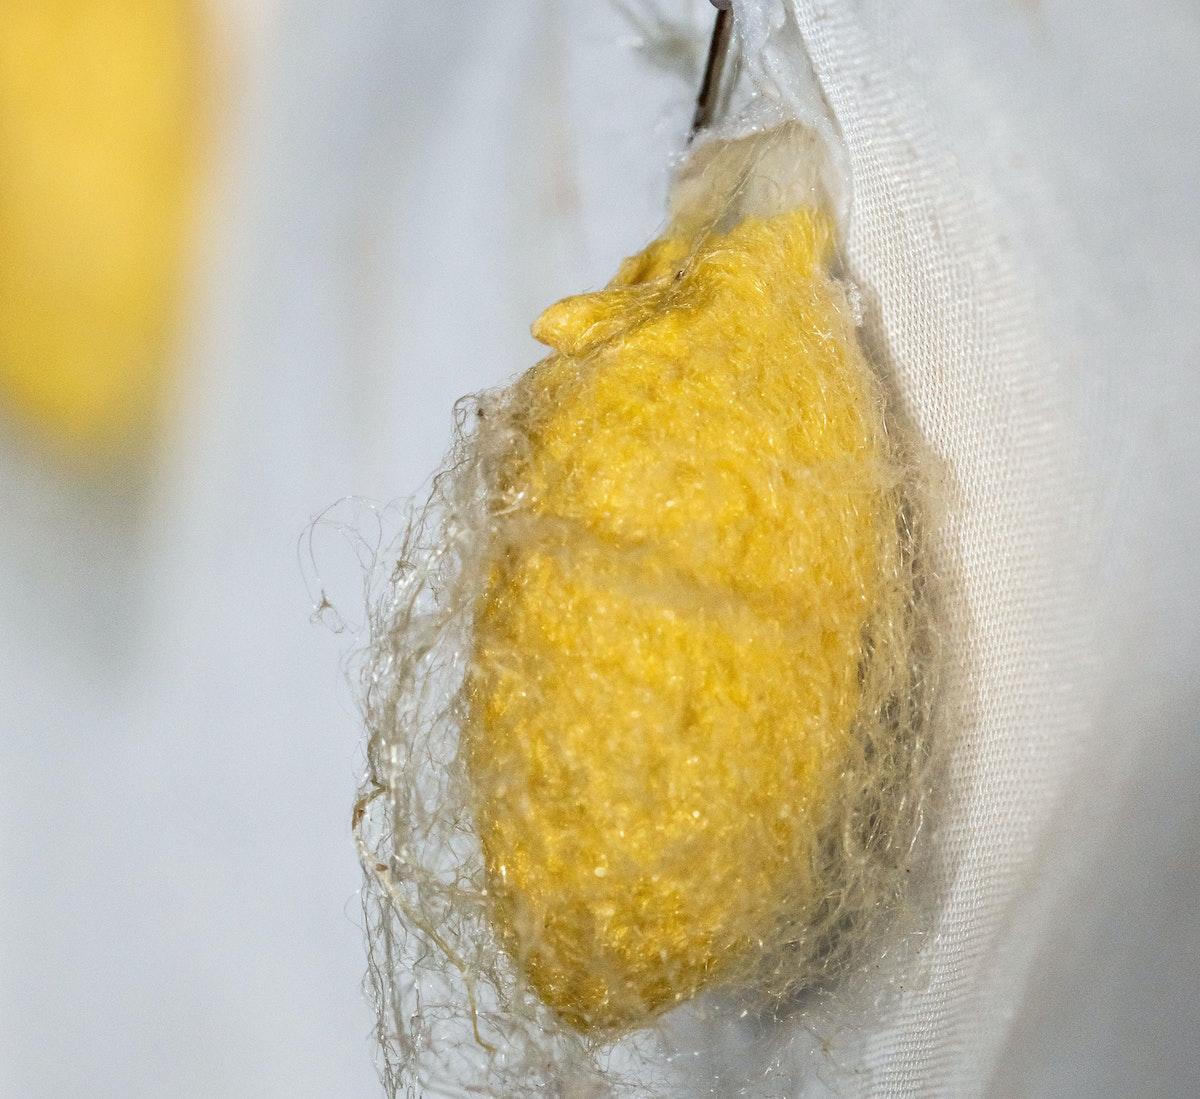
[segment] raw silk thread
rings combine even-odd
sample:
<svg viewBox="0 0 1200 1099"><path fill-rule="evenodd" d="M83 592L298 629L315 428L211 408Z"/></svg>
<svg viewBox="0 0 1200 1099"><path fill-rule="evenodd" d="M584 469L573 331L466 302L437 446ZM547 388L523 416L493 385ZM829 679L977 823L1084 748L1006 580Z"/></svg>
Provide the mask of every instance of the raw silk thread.
<svg viewBox="0 0 1200 1099"><path fill-rule="evenodd" d="M853 968L899 909L910 847L920 825L932 651L921 578L913 456L886 422L883 392L857 346L853 312L832 273L832 230L814 186L819 145L791 123L756 137L711 145L684 171L669 234L626 263L607 289L552 306L534 329L556 352L512 386L460 405L458 442L432 496L402 541L391 599L378 611L367 691L371 775L356 814L365 861L381 897L370 939L390 1085L482 1083L501 1093L601 1077L598 1052L672 1007L713 990L738 1008L775 1014Z"/></svg>

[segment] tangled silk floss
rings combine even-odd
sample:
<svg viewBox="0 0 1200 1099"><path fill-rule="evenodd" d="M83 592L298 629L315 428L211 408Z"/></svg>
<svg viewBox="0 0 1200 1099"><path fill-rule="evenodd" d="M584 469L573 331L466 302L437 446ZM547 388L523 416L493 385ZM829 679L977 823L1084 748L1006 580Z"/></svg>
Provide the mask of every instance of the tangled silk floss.
<svg viewBox="0 0 1200 1099"><path fill-rule="evenodd" d="M682 173L667 234L624 263L608 287L552 305L533 326L552 353L510 387L464 405L458 442L427 506L414 516L378 620L367 690L371 772L355 819L376 893L374 973L397 1078L485 1078L494 1089L552 1080L567 1059L586 1059L682 1003L754 998L777 1008L847 972L896 910L921 807L929 663L911 461L889 414L882 383L864 357L846 287L835 275L835 227L818 196L815 139L791 122L763 134L704 146Z"/></svg>

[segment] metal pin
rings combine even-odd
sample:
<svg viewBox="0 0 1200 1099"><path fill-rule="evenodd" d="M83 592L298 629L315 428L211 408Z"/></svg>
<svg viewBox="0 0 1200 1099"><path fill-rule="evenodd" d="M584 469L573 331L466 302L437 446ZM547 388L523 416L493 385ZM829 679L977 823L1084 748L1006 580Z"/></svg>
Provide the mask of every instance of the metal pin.
<svg viewBox="0 0 1200 1099"><path fill-rule="evenodd" d="M709 0L718 9L701 86L697 99L689 140L693 139L700 130L708 126L712 121L720 94L721 80L730 44L732 28L732 0Z"/></svg>

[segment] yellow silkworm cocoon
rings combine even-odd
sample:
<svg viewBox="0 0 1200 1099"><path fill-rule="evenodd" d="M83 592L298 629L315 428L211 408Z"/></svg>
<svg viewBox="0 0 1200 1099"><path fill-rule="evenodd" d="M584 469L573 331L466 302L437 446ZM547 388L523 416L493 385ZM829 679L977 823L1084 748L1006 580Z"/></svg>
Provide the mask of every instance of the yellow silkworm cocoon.
<svg viewBox="0 0 1200 1099"><path fill-rule="evenodd" d="M126 440L148 413L160 390L182 266L198 141L197 90L198 19L192 0L21 0L5 7L0 43L0 380L7 399L44 435L74 450Z"/></svg>
<svg viewBox="0 0 1200 1099"><path fill-rule="evenodd" d="M493 524L475 616L464 752L493 918L505 950L543 1001L576 1030L601 1034L637 1026L677 1003L777 964L840 886L830 882L826 840L863 753L857 725L880 708L880 689L869 669L871 631L907 601L898 577L896 473L887 451L878 386L863 357L841 286L829 274L834 231L824 212L806 205L774 216L750 216L726 231L665 237L625 263L609 287L552 305L533 330L554 352L516 383L508 407L512 422L493 480Z"/></svg>

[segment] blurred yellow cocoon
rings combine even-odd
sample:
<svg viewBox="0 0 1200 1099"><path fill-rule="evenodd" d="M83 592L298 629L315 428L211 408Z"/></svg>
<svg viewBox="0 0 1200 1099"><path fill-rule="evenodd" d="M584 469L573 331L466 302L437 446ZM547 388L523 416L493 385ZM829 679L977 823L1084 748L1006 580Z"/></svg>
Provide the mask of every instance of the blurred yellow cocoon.
<svg viewBox="0 0 1200 1099"><path fill-rule="evenodd" d="M140 442L162 388L183 272L198 157L201 21L194 0L24 0L5 6L0 39L0 387L0 399L60 449L94 455Z"/></svg>

